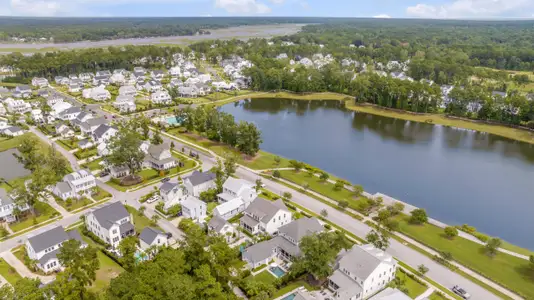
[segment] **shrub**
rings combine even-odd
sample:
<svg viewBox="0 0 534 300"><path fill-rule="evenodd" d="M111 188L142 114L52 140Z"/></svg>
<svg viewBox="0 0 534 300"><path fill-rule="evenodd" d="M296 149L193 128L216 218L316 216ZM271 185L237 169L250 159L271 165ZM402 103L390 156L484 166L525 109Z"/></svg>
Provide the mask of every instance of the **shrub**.
<svg viewBox="0 0 534 300"><path fill-rule="evenodd" d="M458 236L458 231L455 227L451 226L447 226L449 227L444 228L444 234L445 234L447 238L452 239L457 236Z"/></svg>
<svg viewBox="0 0 534 300"><path fill-rule="evenodd" d="M420 225L425 223L428 222L428 218L427 214L425 210L418 208L420 209L416 209L411 212L410 223Z"/></svg>
<svg viewBox="0 0 534 300"><path fill-rule="evenodd" d="M325 224L324 226L327 230L331 230L332 228L333 227L329 224Z"/></svg>

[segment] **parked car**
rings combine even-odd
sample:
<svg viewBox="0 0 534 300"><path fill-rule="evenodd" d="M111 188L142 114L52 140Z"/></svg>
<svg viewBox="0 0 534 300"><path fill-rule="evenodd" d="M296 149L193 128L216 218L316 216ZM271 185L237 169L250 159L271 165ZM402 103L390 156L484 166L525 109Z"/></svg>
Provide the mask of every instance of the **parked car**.
<svg viewBox="0 0 534 300"><path fill-rule="evenodd" d="M164 183L170 181L170 178L168 177L166 177L162 179L161 182Z"/></svg>
<svg viewBox="0 0 534 300"><path fill-rule="evenodd" d="M172 233L168 232L169 233L166 233L168 239L172 238L173 234L172 236Z"/></svg>
<svg viewBox="0 0 534 300"><path fill-rule="evenodd" d="M101 178L109 175L109 172L103 171L104 172L100 172L99 177Z"/></svg>
<svg viewBox="0 0 534 300"><path fill-rule="evenodd" d="M160 199L159 195L155 195L151 197L146 201L146 202L150 204L151 203L158 201Z"/></svg>
<svg viewBox="0 0 534 300"><path fill-rule="evenodd" d="M452 288L452 291L459 296L464 299L468 299L470 298L470 294L468 293L462 288L456 285Z"/></svg>

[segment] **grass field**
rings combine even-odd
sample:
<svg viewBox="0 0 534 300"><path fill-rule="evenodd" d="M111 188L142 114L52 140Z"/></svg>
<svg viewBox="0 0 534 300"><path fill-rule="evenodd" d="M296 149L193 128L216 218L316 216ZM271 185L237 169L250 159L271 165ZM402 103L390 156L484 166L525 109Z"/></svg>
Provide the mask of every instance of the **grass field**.
<svg viewBox="0 0 534 300"><path fill-rule="evenodd" d="M56 203L63 207L64 208L69 212L80 208L90 204L93 203L92 201L86 198L81 198L83 199L75 200L73 198L71 205L69 206L68 207L67 202L60 199L56 199Z"/></svg>
<svg viewBox="0 0 534 300"><path fill-rule="evenodd" d="M40 223L45 222L53 218L55 216L60 214L55 210L48 204L40 201L37 201L35 205L34 204L35 209L38 215L35 219L30 215L21 221L10 224L9 226L13 232L17 232L25 229L29 227L37 225Z"/></svg>
<svg viewBox="0 0 534 300"><path fill-rule="evenodd" d="M96 279L92 286L88 289L95 291L99 291L103 290L109 286L110 281L124 271L124 269L114 261L100 251L98 251L97 256L100 263L100 266L96 273Z"/></svg>
<svg viewBox="0 0 534 300"><path fill-rule="evenodd" d="M100 201L104 199L112 196L110 193L97 186L97 188L96 186L97 192L93 195L91 196L94 200L99 201Z"/></svg>
<svg viewBox="0 0 534 300"><path fill-rule="evenodd" d="M134 208L126 205L125 207L131 215L132 213L134 226L137 233L141 233L143 229L150 226L151 227L157 228L161 230L158 225L154 225L150 219L143 215L139 215L138 211Z"/></svg>
<svg viewBox="0 0 534 300"><path fill-rule="evenodd" d="M84 168L86 168L92 171L99 170L103 168L103 167L100 163L104 160L101 158L99 158L83 165L81 166Z"/></svg>
<svg viewBox="0 0 534 300"><path fill-rule="evenodd" d="M48 144L47 144L43 142L36 136L32 133L25 133L23 135L7 139L4 139L0 141L0 152L8 150L14 148L18 147L23 139L28 136L31 136L36 139L39 143L41 147L39 148L43 151L48 148Z"/></svg>
<svg viewBox="0 0 534 300"><path fill-rule="evenodd" d="M421 225L412 225L407 222L407 217L403 216L396 219L399 221L399 231L436 250L450 252L455 260L461 264L499 283L512 290L520 293L527 298L534 298L534 276L527 260L514 257L503 253L499 253L493 258L486 255L483 250L483 246L462 238L457 237L451 241L443 236L443 229L437 227L429 224Z"/></svg>
<svg viewBox="0 0 534 300"><path fill-rule="evenodd" d="M435 292L431 294L428 299L431 300L445 300L448 298L446 298L439 293Z"/></svg>
<svg viewBox="0 0 534 300"><path fill-rule="evenodd" d="M304 287L309 291L315 290L317 289L313 287L303 280L297 280L292 282L278 290L273 294L273 298L281 297L283 295L295 289L300 287Z"/></svg>
<svg viewBox="0 0 534 300"><path fill-rule="evenodd" d="M11 285L14 285L18 280L22 279L22 278L18 272L10 265L3 259L0 258L0 275L6 279Z"/></svg>
<svg viewBox="0 0 534 300"><path fill-rule="evenodd" d="M415 299L416 298L427 290L426 286L416 281L408 276L404 272L399 269L397 271L396 277L400 278L404 283L404 288L405 286L408 291L408 296L413 299Z"/></svg>

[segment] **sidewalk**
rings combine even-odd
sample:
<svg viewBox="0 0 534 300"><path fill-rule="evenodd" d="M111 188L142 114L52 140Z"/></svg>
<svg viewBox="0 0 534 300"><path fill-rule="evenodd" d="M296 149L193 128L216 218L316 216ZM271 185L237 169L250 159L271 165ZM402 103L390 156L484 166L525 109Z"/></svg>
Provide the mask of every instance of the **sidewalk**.
<svg viewBox="0 0 534 300"><path fill-rule="evenodd" d="M46 284L51 282L55 280L55 276L46 276L38 275L30 271L14 254L9 251L0 254L1 257L10 265L17 270L18 273L23 277L25 277L35 279L35 278L40 279L42 283Z"/></svg>

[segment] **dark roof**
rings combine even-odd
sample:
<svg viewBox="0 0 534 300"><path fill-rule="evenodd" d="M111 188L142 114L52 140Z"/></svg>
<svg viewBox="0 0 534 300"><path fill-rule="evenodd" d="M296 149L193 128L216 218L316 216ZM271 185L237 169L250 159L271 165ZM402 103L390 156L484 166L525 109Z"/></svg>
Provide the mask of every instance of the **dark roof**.
<svg viewBox="0 0 534 300"><path fill-rule="evenodd" d="M158 235L162 234L164 233L159 230L151 227L146 227L141 233L139 236L139 239L150 245L156 239Z"/></svg>
<svg viewBox="0 0 534 300"><path fill-rule="evenodd" d="M166 182L160 187L160 191L164 192L166 194L173 189L178 185L177 183L167 182Z"/></svg>
<svg viewBox="0 0 534 300"><path fill-rule="evenodd" d="M30 238L28 240L30 244L36 253L63 242L71 239L75 239L83 243L84 243L79 234L75 229L69 232L65 232L64 227L59 226L52 229Z"/></svg>
<svg viewBox="0 0 534 300"><path fill-rule="evenodd" d="M121 235L133 231L131 232L135 231L133 224L129 222L128 222L121 224L119 227L119 231Z"/></svg>
<svg viewBox="0 0 534 300"><path fill-rule="evenodd" d="M215 179L216 177L215 173L209 172L202 172L195 170L190 176L185 179L189 180L193 186L196 186L201 184Z"/></svg>
<svg viewBox="0 0 534 300"><path fill-rule="evenodd" d="M96 138L96 139L100 139L106 132L112 128L112 127L106 124L103 124L101 125L95 129L94 133L93 133Z"/></svg>
<svg viewBox="0 0 534 300"><path fill-rule="evenodd" d="M220 232L220 231L228 222L224 219L221 217L217 215L214 215L211 219L208 224L208 228L215 231L216 232Z"/></svg>
<svg viewBox="0 0 534 300"><path fill-rule="evenodd" d="M125 207L119 202L115 202L108 205L93 211L93 214L102 227L108 229L116 222L121 219L123 219L129 216L129 214Z"/></svg>

